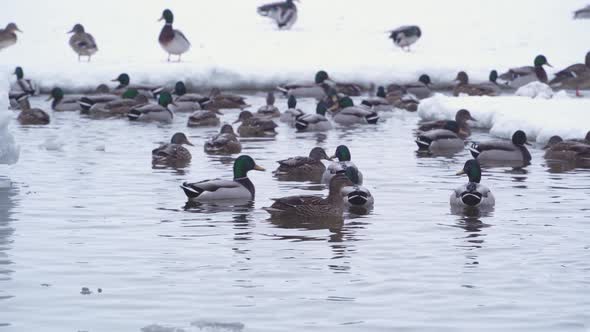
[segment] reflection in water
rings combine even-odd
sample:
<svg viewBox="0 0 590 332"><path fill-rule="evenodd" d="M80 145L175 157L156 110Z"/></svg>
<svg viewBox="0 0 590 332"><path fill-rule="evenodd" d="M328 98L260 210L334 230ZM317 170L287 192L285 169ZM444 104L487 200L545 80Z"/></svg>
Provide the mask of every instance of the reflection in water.
<svg viewBox="0 0 590 332"><path fill-rule="evenodd" d="M14 219L12 217L12 211L16 204L14 198L16 195L16 190L8 179L0 177L0 302L14 297L4 291L8 288L4 287L3 282L10 280L10 276L13 272L9 266L14 263L8 258L8 252L11 248L12 240L11 238L14 232L14 228L12 228L11 224ZM0 320L0 326L9 326L9 322L4 322Z"/></svg>
<svg viewBox="0 0 590 332"><path fill-rule="evenodd" d="M547 159L546 161L547 171L550 173L563 173L568 172L574 170L578 168L585 169L590 169L590 160L579 161L563 160L553 160Z"/></svg>
<svg viewBox="0 0 590 332"><path fill-rule="evenodd" d="M487 234L481 231L484 229L493 226L485 223L480 219L494 216L493 215L493 208L486 210L471 207L465 208L456 208L452 207L451 210L452 214L460 216L452 227L461 228L468 234L461 238L462 242L456 246L466 249L465 256L467 260L465 264L465 268L473 268L479 265L478 257L475 250L483 247L485 241L484 238ZM463 287L473 287L470 285L463 285Z"/></svg>
<svg viewBox="0 0 590 332"><path fill-rule="evenodd" d="M241 200L233 201L227 200L222 202L224 204L219 204L211 202L201 202L187 201L184 206L184 210L188 212L201 213L212 214L210 213L231 212L238 213L238 215L243 214L247 215L253 209L254 205L254 201L247 201Z"/></svg>

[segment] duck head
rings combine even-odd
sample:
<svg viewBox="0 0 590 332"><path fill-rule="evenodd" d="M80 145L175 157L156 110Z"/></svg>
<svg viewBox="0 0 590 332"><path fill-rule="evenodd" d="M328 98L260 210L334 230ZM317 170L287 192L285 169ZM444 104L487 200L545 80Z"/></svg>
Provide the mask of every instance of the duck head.
<svg viewBox="0 0 590 332"><path fill-rule="evenodd" d="M590 142L590 131L588 131L585 137L585 140L589 142Z"/></svg>
<svg viewBox="0 0 590 332"><path fill-rule="evenodd" d="M517 130L512 136L512 143L515 145L530 145L530 143L528 143L526 134L525 132L521 130Z"/></svg>
<svg viewBox="0 0 590 332"><path fill-rule="evenodd" d="M165 91L160 94L158 100L158 104L162 106L163 107L167 108L169 104L175 105L173 101L172 97L170 93Z"/></svg>
<svg viewBox="0 0 590 332"><path fill-rule="evenodd" d="M121 88L129 85L130 81L130 79L129 75L125 73L121 73L118 77L112 80L112 82L119 82L119 86L116 88Z"/></svg>
<svg viewBox="0 0 590 332"><path fill-rule="evenodd" d="M469 111L465 109L462 109L456 112L455 121L458 123L465 123L469 120L473 121L477 121L471 115Z"/></svg>
<svg viewBox="0 0 590 332"><path fill-rule="evenodd" d="M162 15L159 21L165 20L166 24L172 24L174 19L172 11L168 9L165 9L162 13Z"/></svg>
<svg viewBox="0 0 590 332"><path fill-rule="evenodd" d="M331 159L326 153L324 149L320 147L316 147L312 149L309 154L309 158L313 159L314 160L331 160Z"/></svg>
<svg viewBox="0 0 590 332"><path fill-rule="evenodd" d="M275 101L275 97L273 92L271 91L267 92L266 103L269 107L270 106L274 105Z"/></svg>
<svg viewBox="0 0 590 332"><path fill-rule="evenodd" d="M17 26L15 23L10 23L6 26L5 31L6 31L14 33L15 32L22 32Z"/></svg>
<svg viewBox="0 0 590 332"><path fill-rule="evenodd" d="M563 139L559 136L555 135L551 137L547 143L544 148L545 149L547 149L556 144L563 142Z"/></svg>
<svg viewBox="0 0 590 332"><path fill-rule="evenodd" d="M351 154L349 148L345 145L341 145L337 147L337 148L334 155L330 158L332 159L334 158L338 158L339 161L350 161L351 159Z"/></svg>
<svg viewBox="0 0 590 332"><path fill-rule="evenodd" d="M263 167L257 165L251 157L247 155L240 155L235 161L233 167L234 179L237 179L246 177L248 172L252 170L265 171Z"/></svg>
<svg viewBox="0 0 590 332"><path fill-rule="evenodd" d="M498 72L496 70L492 70L489 75L489 81L495 84L497 84Z"/></svg>
<svg viewBox="0 0 590 332"><path fill-rule="evenodd" d="M220 132L222 134L231 134L235 135L233 128L230 124L225 124L221 127Z"/></svg>
<svg viewBox="0 0 590 332"><path fill-rule="evenodd" d="M24 74L23 69L19 66L15 68L14 75L16 75L17 79L22 79L24 78Z"/></svg>
<svg viewBox="0 0 590 332"><path fill-rule="evenodd" d="M132 99L136 98L139 94L138 90L137 89L129 88L122 94L122 98L125 99Z"/></svg>
<svg viewBox="0 0 590 332"><path fill-rule="evenodd" d="M353 183L356 185L357 185L360 183L360 179L358 170L357 168L353 166L348 166L350 167L347 167L344 173L351 181Z"/></svg>
<svg viewBox="0 0 590 332"><path fill-rule="evenodd" d="M287 103L289 109L293 109L296 108L297 104L297 102L296 98L292 95L290 96L289 97Z"/></svg>
<svg viewBox="0 0 590 332"><path fill-rule="evenodd" d="M338 103L340 108L343 108L350 107L354 106L354 102L353 101L350 97L346 96L346 97L341 98Z"/></svg>
<svg viewBox="0 0 590 332"><path fill-rule="evenodd" d="M426 74L424 74L419 77L419 82L420 82L427 86L431 84L432 84L430 77Z"/></svg>
<svg viewBox="0 0 590 332"><path fill-rule="evenodd" d="M317 103L316 110L316 114L318 114L324 116L326 115L327 107L325 103L326 102L321 101Z"/></svg>
<svg viewBox="0 0 590 332"><path fill-rule="evenodd" d="M246 121L252 118L253 116L253 114L249 111L243 111L239 114L238 119L233 124Z"/></svg>
<svg viewBox="0 0 590 332"><path fill-rule="evenodd" d="M185 85L182 81L178 81L175 85L174 92L177 96L181 96L187 93L187 90Z"/></svg>
<svg viewBox="0 0 590 332"><path fill-rule="evenodd" d="M181 132L177 132L172 136L171 141L172 144L176 144L180 145L184 144L188 145L193 146L193 145L188 139L185 134Z"/></svg>
<svg viewBox="0 0 590 332"><path fill-rule="evenodd" d="M465 174L469 177L469 182L476 183L480 183L481 179L481 168L479 163L476 159L472 159L465 162L463 169L456 173L457 175L461 175Z"/></svg>
<svg viewBox="0 0 590 332"><path fill-rule="evenodd" d="M329 196L338 195L338 197L341 201L341 192L342 188L347 187L354 186L354 183L346 176L347 175L342 173L338 173L330 180L329 187Z"/></svg>
<svg viewBox="0 0 590 332"><path fill-rule="evenodd" d="M547 58L543 55L539 55L535 57L534 62L534 66L537 67L541 67L544 65L546 65L550 67L554 67L548 63Z"/></svg>
<svg viewBox="0 0 590 332"><path fill-rule="evenodd" d="M69 31L67 32L69 33L73 33L77 34L80 33L84 33L85 31L83 25L79 24L75 24L73 28Z"/></svg>
<svg viewBox="0 0 590 332"><path fill-rule="evenodd" d="M382 98L386 98L386 94L385 89L383 86L379 86L377 90L376 96Z"/></svg>
<svg viewBox="0 0 590 332"><path fill-rule="evenodd" d="M322 70L321 70L316 73L315 78L314 80L316 84L320 84L327 80L329 80L329 77L326 71Z"/></svg>
<svg viewBox="0 0 590 332"><path fill-rule="evenodd" d="M52 89L52 90L49 97L48 97L47 101L52 100L54 101L54 104L59 103L64 97L64 93L62 89L58 87L56 87Z"/></svg>
<svg viewBox="0 0 590 332"><path fill-rule="evenodd" d="M455 79L459 84L468 84L469 79L467 73L463 71L460 71L457 75Z"/></svg>

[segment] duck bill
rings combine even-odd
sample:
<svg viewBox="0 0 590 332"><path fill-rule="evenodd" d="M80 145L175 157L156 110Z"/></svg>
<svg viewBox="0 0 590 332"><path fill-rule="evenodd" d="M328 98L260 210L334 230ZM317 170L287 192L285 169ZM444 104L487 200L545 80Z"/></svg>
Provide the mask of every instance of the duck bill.
<svg viewBox="0 0 590 332"><path fill-rule="evenodd" d="M194 144L193 144L189 141L188 140L184 143L190 146L194 146Z"/></svg>
<svg viewBox="0 0 590 332"><path fill-rule="evenodd" d="M524 145L531 146L533 145L527 141L527 142L524 143Z"/></svg>
<svg viewBox="0 0 590 332"><path fill-rule="evenodd" d="M46 100L47 101L51 101L53 98L53 96L49 96Z"/></svg>
<svg viewBox="0 0 590 332"><path fill-rule="evenodd" d="M69 34L70 33L74 33L74 32L73 28L72 30L66 32Z"/></svg>
<svg viewBox="0 0 590 332"><path fill-rule="evenodd" d="M552 68L554 67L549 63L547 61L546 65Z"/></svg>
<svg viewBox="0 0 590 332"><path fill-rule="evenodd" d="M241 122L241 120L239 119L233 122L232 123L232 124L236 124Z"/></svg>
<svg viewBox="0 0 590 332"><path fill-rule="evenodd" d="M255 165L254 168L254 170L261 171L266 171L266 169L258 165Z"/></svg>
<svg viewBox="0 0 590 332"><path fill-rule="evenodd" d="M112 79L111 82L118 82L118 79L116 78L114 79Z"/></svg>
<svg viewBox="0 0 590 332"><path fill-rule="evenodd" d="M461 170L457 172L456 175L464 175L465 173L465 171L463 170Z"/></svg>
<svg viewBox="0 0 590 332"><path fill-rule="evenodd" d="M165 19L163 15L162 17L161 17L157 20L158 22L161 21Z"/></svg>
<svg viewBox="0 0 590 332"><path fill-rule="evenodd" d="M333 156L330 156L328 160L332 160L338 157L335 155L331 155Z"/></svg>
<svg viewBox="0 0 590 332"><path fill-rule="evenodd" d="M24 32L17 27L15 30L21 33L22 33Z"/></svg>

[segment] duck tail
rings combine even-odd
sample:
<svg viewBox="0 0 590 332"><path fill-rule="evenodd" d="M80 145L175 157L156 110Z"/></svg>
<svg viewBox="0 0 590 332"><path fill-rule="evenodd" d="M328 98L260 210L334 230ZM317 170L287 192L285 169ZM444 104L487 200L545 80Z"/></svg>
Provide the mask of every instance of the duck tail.
<svg viewBox="0 0 590 332"><path fill-rule="evenodd" d="M415 142L417 143L419 150L428 150L432 142L433 141L428 138L423 136L419 136L416 140Z"/></svg>
<svg viewBox="0 0 590 332"><path fill-rule="evenodd" d="M301 120L301 116L299 116L296 118L295 127L298 131L302 131L308 128L309 124L308 122L302 119Z"/></svg>
<svg viewBox="0 0 590 332"><path fill-rule="evenodd" d="M365 117L368 123L371 124L377 124L378 120L379 120L379 116L376 112L372 112L372 113L368 115Z"/></svg>
<svg viewBox="0 0 590 332"><path fill-rule="evenodd" d="M473 158L477 158L481 152L479 151L477 143L473 142L469 148L470 153L472 154Z"/></svg>
<svg viewBox="0 0 590 332"><path fill-rule="evenodd" d="M135 109L131 109L127 114L127 118L128 116L129 120L131 120L133 121L138 119L142 113Z"/></svg>
<svg viewBox="0 0 590 332"><path fill-rule="evenodd" d="M159 96L164 90L164 88L162 87L157 87L150 90L150 93L154 99L157 99Z"/></svg>
<svg viewBox="0 0 590 332"><path fill-rule="evenodd" d="M365 192L358 190L356 190L351 192L347 195L347 199L350 204L357 206L362 206L366 204L368 200L368 194Z"/></svg>
<svg viewBox="0 0 590 332"><path fill-rule="evenodd" d="M191 198L195 198L199 196L203 191L193 186L186 182L184 182L180 187L184 192L186 196L190 199Z"/></svg>
<svg viewBox="0 0 590 332"><path fill-rule="evenodd" d="M89 111L90 109L95 103L93 100L87 97L82 97L78 102L83 112L85 111Z"/></svg>
<svg viewBox="0 0 590 332"><path fill-rule="evenodd" d="M285 88L280 86L278 86L277 85L276 90L282 93L286 96L288 93L288 89Z"/></svg>

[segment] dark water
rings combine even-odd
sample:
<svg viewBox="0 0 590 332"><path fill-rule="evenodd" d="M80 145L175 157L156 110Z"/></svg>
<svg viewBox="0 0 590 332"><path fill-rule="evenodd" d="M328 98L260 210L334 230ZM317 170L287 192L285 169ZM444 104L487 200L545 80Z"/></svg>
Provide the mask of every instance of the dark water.
<svg viewBox="0 0 590 332"><path fill-rule="evenodd" d="M20 162L5 171L3 182L13 182L0 188L0 323L6 331L140 331L285 331L484 331L587 331L590 326L590 180L588 169L557 172L546 165L539 148L532 148L533 164L524 170L494 169L485 171L483 181L496 194L497 208L487 216L467 217L451 214L448 201L451 190L467 180L454 175L468 157L467 150L452 157L417 157L411 133L419 119L414 114L400 113L375 126L333 130L325 135L297 133L281 124L276 140L243 140L244 151L270 171L250 173L258 194L252 207L205 207L184 211L185 196L178 186L182 181L231 176L232 158L204 155L201 144L218 129L186 129L187 114L179 114L172 125L139 124L121 120L90 120L73 113L52 114L52 124L45 127L20 127L14 124L11 129L21 147ZM321 187L309 183L279 182L270 175L276 160L295 155L306 155L316 144L332 152L338 144L347 144L377 202L372 213L364 216L348 215L342 223L312 224L270 222L262 207L271 205L270 198L302 193L321 193ZM193 143L193 161L186 169L151 169L151 150L178 130L186 132ZM248 98L256 109L263 101L262 94ZM315 108L309 100L299 103L306 112ZM236 118L238 111L223 111L230 122ZM488 133L475 132L474 139L488 139Z"/></svg>

